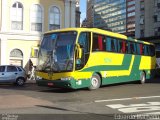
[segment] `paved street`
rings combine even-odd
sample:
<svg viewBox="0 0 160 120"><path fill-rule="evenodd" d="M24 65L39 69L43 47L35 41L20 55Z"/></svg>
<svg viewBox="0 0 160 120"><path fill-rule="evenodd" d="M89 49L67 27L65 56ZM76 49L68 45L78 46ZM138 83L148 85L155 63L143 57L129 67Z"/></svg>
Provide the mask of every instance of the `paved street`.
<svg viewBox="0 0 160 120"><path fill-rule="evenodd" d="M86 117L90 119L95 119L101 117L105 119L110 118L112 119L118 116L115 115L122 114L141 114L139 115L146 114L160 114L160 79L156 78L143 85L136 83L130 83L120 84L105 86L93 91L90 91L86 89L74 90L60 89L54 88L40 87L35 84L28 83L23 87L19 87L11 85L0 85L0 114L4 115L7 113L13 115L18 115L20 114L27 117L35 117L35 114L39 114L36 116L40 116L41 120L46 114L49 119L54 117L50 115L56 114L57 118L59 114L63 116L63 119L68 115L72 116L74 114L75 117L81 116L82 117ZM32 114L27 116L26 114Z"/></svg>

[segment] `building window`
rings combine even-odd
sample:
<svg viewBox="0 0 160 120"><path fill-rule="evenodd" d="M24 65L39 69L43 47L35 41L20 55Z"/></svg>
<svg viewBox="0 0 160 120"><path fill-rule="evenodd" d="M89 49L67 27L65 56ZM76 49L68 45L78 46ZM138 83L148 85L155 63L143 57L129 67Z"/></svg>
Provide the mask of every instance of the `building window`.
<svg viewBox="0 0 160 120"><path fill-rule="evenodd" d="M49 30L61 29L60 28L60 12L59 8L58 8L54 6L52 7L51 8L49 14Z"/></svg>
<svg viewBox="0 0 160 120"><path fill-rule="evenodd" d="M140 33L141 37L144 37L144 30L140 30Z"/></svg>
<svg viewBox="0 0 160 120"><path fill-rule="evenodd" d="M24 66L23 65L23 55L22 51L18 49L15 49L11 51L10 54L10 60L9 61L10 65Z"/></svg>
<svg viewBox="0 0 160 120"><path fill-rule="evenodd" d="M142 26L144 23L144 16L140 16L140 21L139 22Z"/></svg>
<svg viewBox="0 0 160 120"><path fill-rule="evenodd" d="M17 2L13 4L11 10L11 29L14 30L22 30L23 28L23 7L21 3L19 2Z"/></svg>
<svg viewBox="0 0 160 120"><path fill-rule="evenodd" d="M42 9L40 5L36 4L34 4L33 6L32 4L31 11L31 31L37 31L42 32Z"/></svg>
<svg viewBox="0 0 160 120"><path fill-rule="evenodd" d="M17 49L15 49L11 51L10 56L10 57L14 57L23 58L23 54L21 50Z"/></svg>
<svg viewBox="0 0 160 120"><path fill-rule="evenodd" d="M145 6L144 1L141 1L140 4L140 10L144 10L145 8Z"/></svg>

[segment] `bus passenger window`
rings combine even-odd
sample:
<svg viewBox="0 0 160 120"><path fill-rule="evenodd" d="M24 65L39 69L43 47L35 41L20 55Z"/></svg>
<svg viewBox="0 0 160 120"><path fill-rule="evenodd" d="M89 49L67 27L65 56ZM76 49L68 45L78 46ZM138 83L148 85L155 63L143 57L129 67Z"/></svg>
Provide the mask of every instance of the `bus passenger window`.
<svg viewBox="0 0 160 120"><path fill-rule="evenodd" d="M117 40L110 37L106 37L106 51L117 52Z"/></svg>
<svg viewBox="0 0 160 120"><path fill-rule="evenodd" d="M155 56L155 47L152 45L149 46L150 56Z"/></svg>
<svg viewBox="0 0 160 120"><path fill-rule="evenodd" d="M105 51L105 45L104 36L103 35L93 34L93 46L92 51Z"/></svg>
<svg viewBox="0 0 160 120"><path fill-rule="evenodd" d="M140 53L142 56L143 52L143 44L140 44Z"/></svg>
<svg viewBox="0 0 160 120"><path fill-rule="evenodd" d="M122 53L126 53L126 43L127 42L123 41L122 48Z"/></svg>
<svg viewBox="0 0 160 120"><path fill-rule="evenodd" d="M121 53L122 53L122 46L123 44L121 40L119 40L117 41L118 45L118 52Z"/></svg>
<svg viewBox="0 0 160 120"><path fill-rule="evenodd" d="M111 40L111 51L114 52L115 50L114 40Z"/></svg>
<svg viewBox="0 0 160 120"><path fill-rule="evenodd" d="M129 42L126 42L126 49L125 53L129 53Z"/></svg>
<svg viewBox="0 0 160 120"><path fill-rule="evenodd" d="M110 37L106 37L106 51L111 51L111 38Z"/></svg>
<svg viewBox="0 0 160 120"><path fill-rule="evenodd" d="M140 48L138 43L137 46L137 54L140 54Z"/></svg>
<svg viewBox="0 0 160 120"><path fill-rule="evenodd" d="M132 54L136 54L136 50L135 43L131 42L129 44L129 53Z"/></svg>
<svg viewBox="0 0 160 120"><path fill-rule="evenodd" d="M148 46L146 45L143 46L144 51L144 55L148 55Z"/></svg>

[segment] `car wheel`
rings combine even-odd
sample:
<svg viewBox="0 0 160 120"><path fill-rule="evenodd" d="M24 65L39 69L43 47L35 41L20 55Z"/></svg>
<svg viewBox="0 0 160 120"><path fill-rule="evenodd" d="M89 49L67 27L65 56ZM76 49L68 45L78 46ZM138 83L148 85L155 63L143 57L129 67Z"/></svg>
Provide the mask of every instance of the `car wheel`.
<svg viewBox="0 0 160 120"><path fill-rule="evenodd" d="M140 83L143 84L146 82L146 77L144 72L141 72L140 77Z"/></svg>
<svg viewBox="0 0 160 120"><path fill-rule="evenodd" d="M16 85L21 86L23 86L25 82L24 78L18 78L16 81Z"/></svg>
<svg viewBox="0 0 160 120"><path fill-rule="evenodd" d="M91 90L98 89L99 88L101 84L101 80L99 75L98 74L94 74L91 78L90 83L91 81L91 85L88 87L90 91Z"/></svg>

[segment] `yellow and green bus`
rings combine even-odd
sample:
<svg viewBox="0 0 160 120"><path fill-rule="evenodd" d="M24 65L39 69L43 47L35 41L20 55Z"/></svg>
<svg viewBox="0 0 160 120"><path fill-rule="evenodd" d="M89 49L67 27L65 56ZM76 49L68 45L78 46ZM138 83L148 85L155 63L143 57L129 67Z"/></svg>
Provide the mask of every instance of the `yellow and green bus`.
<svg viewBox="0 0 160 120"><path fill-rule="evenodd" d="M96 89L104 85L133 81L140 81L141 83L145 83L146 79L150 79L154 73L156 61L155 54L155 48L154 44L130 38L124 35L100 29L94 28L69 28L65 29L56 30L45 33L40 47L38 60L38 64L36 74L37 78L36 83L40 86L44 86L65 88L69 88L76 89L83 88Z"/></svg>

